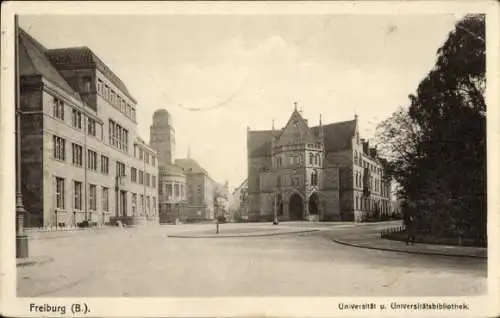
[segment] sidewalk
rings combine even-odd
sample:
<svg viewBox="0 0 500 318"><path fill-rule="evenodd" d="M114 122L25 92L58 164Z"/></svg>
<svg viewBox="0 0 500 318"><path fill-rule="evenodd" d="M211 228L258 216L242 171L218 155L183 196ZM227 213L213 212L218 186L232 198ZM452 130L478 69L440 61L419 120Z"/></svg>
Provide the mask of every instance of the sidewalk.
<svg viewBox="0 0 500 318"><path fill-rule="evenodd" d="M380 238L379 232L371 232L369 233L361 233L345 235L334 235L332 239L335 242L339 244L361 248L398 252L419 254L464 257L479 258L487 259L487 248L464 246L457 246L417 243L414 245L408 245L404 242Z"/></svg>
<svg viewBox="0 0 500 318"><path fill-rule="evenodd" d="M219 234L215 234L215 228L210 230L200 231L189 231L179 234L166 235L167 237L174 238L226 238L249 237L255 237L270 236L292 234L297 234L315 232L320 230L316 229L303 229L301 230L297 229L285 228L265 229L266 228L247 229L243 230L239 229L225 229L221 226L219 230Z"/></svg>

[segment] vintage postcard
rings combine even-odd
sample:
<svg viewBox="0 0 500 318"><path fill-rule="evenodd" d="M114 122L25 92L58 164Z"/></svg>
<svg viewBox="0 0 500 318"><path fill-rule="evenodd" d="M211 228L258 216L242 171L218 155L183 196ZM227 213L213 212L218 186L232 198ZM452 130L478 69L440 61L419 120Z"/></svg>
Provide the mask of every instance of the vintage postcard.
<svg viewBox="0 0 500 318"><path fill-rule="evenodd" d="M278 317L420 316L490 317L499 315L498 197L499 103L499 7L495 1L404 1L106 2L12 2L2 3L1 169L2 235L1 314L5 316L88 317Z"/></svg>

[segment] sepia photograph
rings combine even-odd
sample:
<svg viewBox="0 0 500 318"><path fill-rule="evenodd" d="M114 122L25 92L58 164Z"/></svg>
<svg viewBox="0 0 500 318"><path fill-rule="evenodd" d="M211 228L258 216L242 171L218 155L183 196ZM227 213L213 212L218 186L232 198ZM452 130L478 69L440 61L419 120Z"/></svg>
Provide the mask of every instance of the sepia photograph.
<svg viewBox="0 0 500 318"><path fill-rule="evenodd" d="M498 100L491 106L487 93L497 93L498 81L490 78L489 29L487 10L398 11L358 12L346 10L307 13L301 2L272 9L239 6L234 13L218 11L205 3L208 12L175 10L173 2L155 12L107 10L61 12L13 12L9 21L9 53L10 85L1 84L13 99L1 107L11 117L2 119L2 140L7 133L11 147L1 149L13 159L2 165L12 192L2 192L2 202L13 202L2 221L2 241L8 240L15 255L13 297L28 300L20 310L30 316L99 315L85 299L143 299L181 301L191 299L295 299L336 298L328 315L400 315L472 315L469 299L490 299L499 282L487 260L499 253L488 249L499 227L490 195L496 196L497 174L490 174L490 152L498 150L498 137L487 133L498 118L487 117L498 115ZM207 314L229 315L223 308ZM184 304L183 315L195 314ZM2 21L2 44L7 32ZM146 305L135 312L149 313ZM255 316L269 315L256 309Z"/></svg>

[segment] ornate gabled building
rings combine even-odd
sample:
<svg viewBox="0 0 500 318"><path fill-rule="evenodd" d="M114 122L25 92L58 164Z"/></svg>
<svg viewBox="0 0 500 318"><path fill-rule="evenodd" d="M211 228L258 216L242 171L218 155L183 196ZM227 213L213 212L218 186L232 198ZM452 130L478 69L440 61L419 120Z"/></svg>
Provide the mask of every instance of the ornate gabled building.
<svg viewBox="0 0 500 318"><path fill-rule="evenodd" d="M367 142L359 138L358 123L357 116L351 121L323 125L320 117L318 126L310 127L295 105L295 109L292 113L286 125L279 130L255 131L248 129L247 134L248 168L248 221L271 221L276 213L280 220L300 220L323 221L331 220L362 221L379 213L390 213L390 186L384 181L381 163L376 154L376 149L370 148Z"/></svg>

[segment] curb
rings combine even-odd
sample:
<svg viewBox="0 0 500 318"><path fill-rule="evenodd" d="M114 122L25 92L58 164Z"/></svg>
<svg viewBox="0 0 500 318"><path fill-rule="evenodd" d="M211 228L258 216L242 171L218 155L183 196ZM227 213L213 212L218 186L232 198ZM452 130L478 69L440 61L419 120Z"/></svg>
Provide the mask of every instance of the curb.
<svg viewBox="0 0 500 318"><path fill-rule="evenodd" d="M463 257L483 259L487 259L487 256L474 255L468 254L447 254L439 252L423 251L416 251L406 250L394 249L379 247L370 246L362 245L354 243L350 243L336 239L332 239L332 241L338 244L354 247L368 249L395 252L411 254L431 255L438 256L459 257Z"/></svg>
<svg viewBox="0 0 500 318"><path fill-rule="evenodd" d="M24 267L28 266L39 265L53 261L53 258L49 257L40 257L36 259L29 259L31 258L25 259L17 259L16 262L16 267Z"/></svg>
<svg viewBox="0 0 500 318"><path fill-rule="evenodd" d="M272 233L254 234L232 235L196 235L198 236L192 235L193 236L185 235L167 235L167 237L174 238L230 238L251 237L259 237L274 236L283 235L298 234L314 232L321 231L318 229L313 229L311 230L298 231L284 232Z"/></svg>

